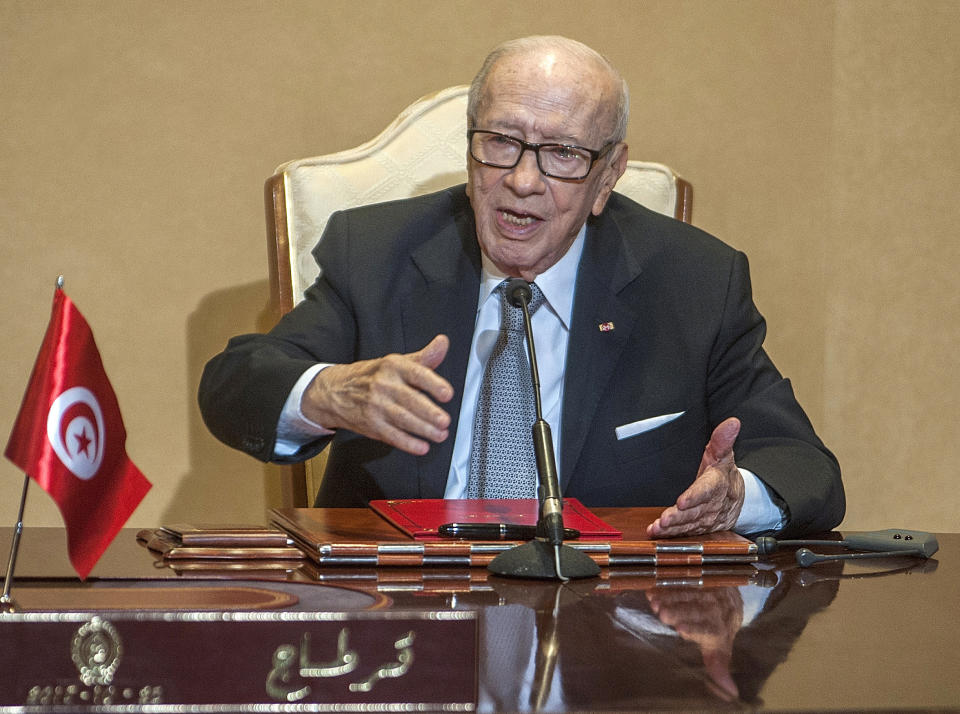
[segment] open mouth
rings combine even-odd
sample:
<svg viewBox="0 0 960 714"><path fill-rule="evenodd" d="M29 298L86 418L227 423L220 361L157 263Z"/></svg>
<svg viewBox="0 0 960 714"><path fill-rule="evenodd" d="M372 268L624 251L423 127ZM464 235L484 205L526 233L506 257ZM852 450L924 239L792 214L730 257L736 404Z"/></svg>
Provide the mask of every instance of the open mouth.
<svg viewBox="0 0 960 714"><path fill-rule="evenodd" d="M502 209L498 213L503 223L520 228L528 227L539 220L536 216L525 213L520 213Z"/></svg>

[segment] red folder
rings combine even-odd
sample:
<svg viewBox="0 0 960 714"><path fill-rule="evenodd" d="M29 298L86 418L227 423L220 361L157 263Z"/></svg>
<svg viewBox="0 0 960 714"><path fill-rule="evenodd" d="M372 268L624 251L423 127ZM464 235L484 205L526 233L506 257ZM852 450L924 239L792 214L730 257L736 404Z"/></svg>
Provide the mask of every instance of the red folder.
<svg viewBox="0 0 960 714"><path fill-rule="evenodd" d="M538 517L538 499L392 499L369 501L370 508L408 535L418 540L440 540L438 533L439 526L446 523L503 523L521 525L536 525ZM622 538L622 532L600 519L575 498L565 498L563 512L564 527L580 530L580 539L600 539L609 540Z"/></svg>

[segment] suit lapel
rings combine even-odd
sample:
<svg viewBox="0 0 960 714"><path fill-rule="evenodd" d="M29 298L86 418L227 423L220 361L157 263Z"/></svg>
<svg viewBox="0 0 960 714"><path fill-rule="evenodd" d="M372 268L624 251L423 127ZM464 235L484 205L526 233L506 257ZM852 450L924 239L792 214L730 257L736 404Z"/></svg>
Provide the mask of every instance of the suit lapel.
<svg viewBox="0 0 960 714"><path fill-rule="evenodd" d="M609 211L588 225L586 242L578 273L564 384L561 477L561 490L565 489L574 472L598 409L604 409L600 400L609 387L611 376L641 318L632 306L621 297L630 284L639 277L641 260L626 243L622 233Z"/></svg>
<svg viewBox="0 0 960 714"><path fill-rule="evenodd" d="M480 276L480 254L475 235L473 216L465 196L453 198L454 220L414 251L411 257L422 282L406 299L401 307L402 326L406 350L414 351L423 347L439 333L446 334L450 340L450 348L444 361L436 371L453 385L454 397L445 407L451 418L450 434L442 444L432 444L427 455L417 458L420 498L439 498L443 496L450 466L474 325Z"/></svg>

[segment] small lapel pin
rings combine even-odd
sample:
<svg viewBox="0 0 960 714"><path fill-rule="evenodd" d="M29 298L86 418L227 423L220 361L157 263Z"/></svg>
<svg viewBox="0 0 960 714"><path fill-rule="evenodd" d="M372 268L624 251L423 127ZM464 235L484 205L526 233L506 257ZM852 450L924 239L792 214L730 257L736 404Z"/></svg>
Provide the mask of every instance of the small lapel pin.
<svg viewBox="0 0 960 714"><path fill-rule="evenodd" d="M601 332L609 332L615 330L614 324L611 320L606 322L603 322L598 325L598 327Z"/></svg>

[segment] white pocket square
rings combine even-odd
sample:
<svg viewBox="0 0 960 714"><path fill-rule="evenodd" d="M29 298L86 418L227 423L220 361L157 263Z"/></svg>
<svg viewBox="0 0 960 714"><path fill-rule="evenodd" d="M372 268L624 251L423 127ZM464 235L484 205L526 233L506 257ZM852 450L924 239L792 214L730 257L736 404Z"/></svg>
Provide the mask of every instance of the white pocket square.
<svg viewBox="0 0 960 714"><path fill-rule="evenodd" d="M622 440L657 428L678 418L683 415L685 411L657 416L622 425L615 428L615 433L618 440Z"/></svg>

